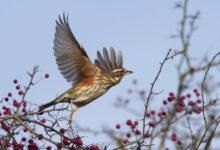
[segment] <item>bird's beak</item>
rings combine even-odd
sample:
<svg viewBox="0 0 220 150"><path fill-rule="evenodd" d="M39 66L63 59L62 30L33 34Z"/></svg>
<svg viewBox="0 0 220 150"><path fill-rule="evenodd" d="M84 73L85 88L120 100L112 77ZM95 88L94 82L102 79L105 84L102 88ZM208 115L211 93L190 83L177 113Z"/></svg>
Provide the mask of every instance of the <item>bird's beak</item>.
<svg viewBox="0 0 220 150"><path fill-rule="evenodd" d="M134 72L132 71L128 71L128 69L126 74L130 74Z"/></svg>

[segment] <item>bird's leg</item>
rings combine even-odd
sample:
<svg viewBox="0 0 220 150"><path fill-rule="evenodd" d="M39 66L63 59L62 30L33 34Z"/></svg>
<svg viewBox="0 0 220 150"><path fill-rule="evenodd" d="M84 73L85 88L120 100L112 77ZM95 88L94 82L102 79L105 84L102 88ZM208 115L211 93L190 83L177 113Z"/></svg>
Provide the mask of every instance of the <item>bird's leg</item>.
<svg viewBox="0 0 220 150"><path fill-rule="evenodd" d="M74 113L75 112L78 110L79 110L80 107L75 107L74 109L73 100L71 100L71 109L70 113L71 111L70 116L69 125L72 130L72 121Z"/></svg>

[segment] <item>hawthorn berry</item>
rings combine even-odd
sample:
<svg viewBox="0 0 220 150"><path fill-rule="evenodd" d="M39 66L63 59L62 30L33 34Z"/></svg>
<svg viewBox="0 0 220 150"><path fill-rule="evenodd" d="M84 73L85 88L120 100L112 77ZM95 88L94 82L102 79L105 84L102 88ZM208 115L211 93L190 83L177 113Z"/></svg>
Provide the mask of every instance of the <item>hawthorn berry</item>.
<svg viewBox="0 0 220 150"><path fill-rule="evenodd" d="M43 139L43 135L41 134L39 134L38 137L39 140Z"/></svg>
<svg viewBox="0 0 220 150"><path fill-rule="evenodd" d="M116 124L116 128L119 129L120 129L120 124Z"/></svg>
<svg viewBox="0 0 220 150"><path fill-rule="evenodd" d="M189 94L188 92L187 97L190 98L191 96L190 92Z"/></svg>
<svg viewBox="0 0 220 150"><path fill-rule="evenodd" d="M182 143L179 139L177 143L179 145L181 145Z"/></svg>
<svg viewBox="0 0 220 150"><path fill-rule="evenodd" d="M47 72L45 75L45 78L49 78L49 74Z"/></svg>
<svg viewBox="0 0 220 150"><path fill-rule="evenodd" d="M128 132L126 135L128 138L131 137L131 134Z"/></svg>
<svg viewBox="0 0 220 150"><path fill-rule="evenodd" d="M18 86L17 84L16 89L19 90L20 88L19 84Z"/></svg>
<svg viewBox="0 0 220 150"><path fill-rule="evenodd" d="M201 103L201 99L199 99L198 98L197 103Z"/></svg>
<svg viewBox="0 0 220 150"><path fill-rule="evenodd" d="M26 107L27 105L27 103L25 101L23 104L23 107Z"/></svg>
<svg viewBox="0 0 220 150"><path fill-rule="evenodd" d="M192 90L196 93L199 91L196 89Z"/></svg>
<svg viewBox="0 0 220 150"><path fill-rule="evenodd" d="M44 123L47 121L44 119L42 119L41 122Z"/></svg>
<svg viewBox="0 0 220 150"><path fill-rule="evenodd" d="M135 121L134 124L137 125L140 123L137 121Z"/></svg>
<svg viewBox="0 0 220 150"><path fill-rule="evenodd" d="M13 80L14 84L17 84L18 81L15 79Z"/></svg>
<svg viewBox="0 0 220 150"><path fill-rule="evenodd" d="M149 118L150 117L150 113L147 113L146 116L147 117Z"/></svg>
<svg viewBox="0 0 220 150"><path fill-rule="evenodd" d="M175 95L173 94L175 93L171 92L169 94L171 97Z"/></svg>
<svg viewBox="0 0 220 150"><path fill-rule="evenodd" d="M142 134L141 133L141 131L137 129L136 129L135 133L138 135Z"/></svg>
<svg viewBox="0 0 220 150"><path fill-rule="evenodd" d="M26 141L26 137L22 137L22 139L21 140L25 142Z"/></svg>
<svg viewBox="0 0 220 150"><path fill-rule="evenodd" d="M47 146L47 150L51 150L53 148L51 146Z"/></svg>
<svg viewBox="0 0 220 150"><path fill-rule="evenodd" d="M137 125L133 124L131 126L132 129L136 128L136 126Z"/></svg>
<svg viewBox="0 0 220 150"><path fill-rule="evenodd" d="M8 101L10 99L7 97L5 97L5 101Z"/></svg>
<svg viewBox="0 0 220 150"><path fill-rule="evenodd" d="M127 120L126 124L128 125L132 125L132 121L131 120Z"/></svg>
<svg viewBox="0 0 220 150"><path fill-rule="evenodd" d="M155 113L154 109L153 111L152 109L151 114L154 115Z"/></svg>
<svg viewBox="0 0 220 150"><path fill-rule="evenodd" d="M11 147L11 143L9 142L7 142L6 146L9 147Z"/></svg>
<svg viewBox="0 0 220 150"><path fill-rule="evenodd" d="M9 91L8 96L11 97L12 95L11 91L10 93Z"/></svg>
<svg viewBox="0 0 220 150"><path fill-rule="evenodd" d="M165 100L163 100L163 104L166 105L167 103L167 101Z"/></svg>
<svg viewBox="0 0 220 150"><path fill-rule="evenodd" d="M5 110L6 110L7 107L6 106L2 106L2 109Z"/></svg>
<svg viewBox="0 0 220 150"><path fill-rule="evenodd" d="M152 134L148 133L146 135L147 138L151 137L151 135Z"/></svg>
<svg viewBox="0 0 220 150"><path fill-rule="evenodd" d="M177 112L181 112L183 110L181 108L177 108L176 110Z"/></svg>
<svg viewBox="0 0 220 150"><path fill-rule="evenodd" d="M126 138L124 141L123 139L123 143L126 144L127 142Z"/></svg>
<svg viewBox="0 0 220 150"><path fill-rule="evenodd" d="M64 133L65 131L64 127L63 129L62 127L60 130L61 133Z"/></svg>
<svg viewBox="0 0 220 150"><path fill-rule="evenodd" d="M196 93L196 96L199 97L200 95L200 93Z"/></svg>
<svg viewBox="0 0 220 150"><path fill-rule="evenodd" d="M26 112L26 109L24 108L23 107L22 112Z"/></svg>
<svg viewBox="0 0 220 150"><path fill-rule="evenodd" d="M29 130L26 128L24 128L23 131L26 132Z"/></svg>
<svg viewBox="0 0 220 150"><path fill-rule="evenodd" d="M20 95L24 94L23 93L23 91L21 90L17 93Z"/></svg>

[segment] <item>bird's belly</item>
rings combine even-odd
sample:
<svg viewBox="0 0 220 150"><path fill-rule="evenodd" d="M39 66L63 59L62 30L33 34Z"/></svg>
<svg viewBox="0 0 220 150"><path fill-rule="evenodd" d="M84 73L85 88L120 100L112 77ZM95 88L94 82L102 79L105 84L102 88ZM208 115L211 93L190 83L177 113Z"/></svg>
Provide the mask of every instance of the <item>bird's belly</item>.
<svg viewBox="0 0 220 150"><path fill-rule="evenodd" d="M99 86L96 87L92 86L86 86L88 87L84 87L82 88L81 86L80 90L77 90L76 93L75 92L77 98L75 99L74 99L73 103L78 106L83 106L91 102L99 97L105 93L108 89L107 87Z"/></svg>

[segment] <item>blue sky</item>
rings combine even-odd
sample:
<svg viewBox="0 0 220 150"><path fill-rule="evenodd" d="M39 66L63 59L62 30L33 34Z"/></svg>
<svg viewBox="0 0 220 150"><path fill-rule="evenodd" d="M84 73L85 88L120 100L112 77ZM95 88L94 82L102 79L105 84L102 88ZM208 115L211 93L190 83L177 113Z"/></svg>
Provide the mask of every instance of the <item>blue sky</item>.
<svg viewBox="0 0 220 150"><path fill-rule="evenodd" d="M117 50L122 50L124 58L124 67L130 70L134 71L134 73L125 77L120 84L109 90L106 94L77 112L74 119L81 125L94 129L98 129L104 125L112 127L117 123L123 123L129 118L135 119L134 115L115 109L112 104L118 96L124 96L128 98L126 91L127 87L132 87L131 83L133 79L137 79L139 84L139 88L148 90L161 62L169 48L176 49L181 49L180 41L168 38L171 34L175 34L178 29L178 23L181 14L180 10L174 9L174 3L179 1L167 0L168 1L157 0L140 0L136 1L128 0L113 0L109 1L97 0L92 1L86 0L67 0L63 1L53 0L46 0L30 1L26 0L14 1L9 0L7 1L0 1L0 16L1 20L0 35L1 50L0 67L1 72L0 85L0 96L5 97L9 91L14 91L13 79L17 78L21 83L27 83L28 79L26 72L31 70L36 65L40 66L40 72L39 76L49 72L50 76L49 80L44 80L39 84L32 88L28 96L33 103L44 103L51 100L55 97L68 89L71 85L62 77L57 68L53 54L53 42L55 30L55 21L61 13L65 12L69 14L69 20L72 30L79 42L83 45L92 61L96 58L96 51L101 50L104 46L108 48L112 46ZM220 12L219 8L220 4L219 0L206 1L194 0L189 3L190 12L201 11L201 16L197 23L199 28L193 36L190 54L193 58L200 59L206 54L210 57L219 51L220 43ZM158 91L164 90L165 94L171 91L176 91L177 78L174 59L168 63L165 67L156 89ZM133 107L137 109L143 106L135 103L135 98L130 97ZM99 142L87 136L86 142ZM195 62L196 67L199 64Z"/></svg>

